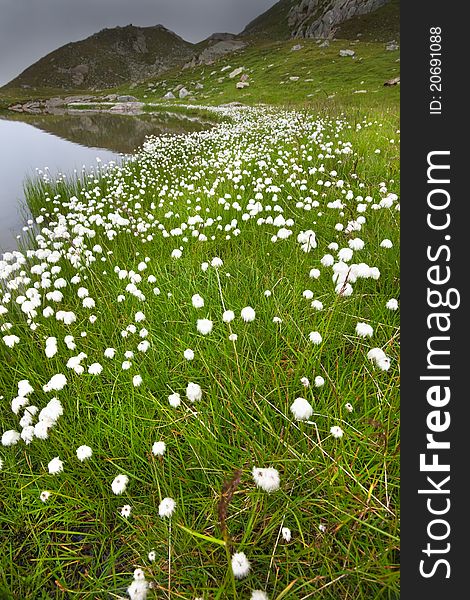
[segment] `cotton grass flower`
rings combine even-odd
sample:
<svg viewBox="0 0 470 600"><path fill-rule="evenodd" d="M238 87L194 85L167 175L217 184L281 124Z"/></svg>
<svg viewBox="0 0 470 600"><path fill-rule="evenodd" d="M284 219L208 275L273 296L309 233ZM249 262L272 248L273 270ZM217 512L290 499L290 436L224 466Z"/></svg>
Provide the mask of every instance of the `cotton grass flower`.
<svg viewBox="0 0 470 600"><path fill-rule="evenodd" d="M40 493L40 500L44 503L46 503L49 498L51 494L51 492L47 490L45 490Z"/></svg>
<svg viewBox="0 0 470 600"><path fill-rule="evenodd" d="M183 354L184 358L189 361L193 360L195 355L194 351L191 349L186 349Z"/></svg>
<svg viewBox="0 0 470 600"><path fill-rule="evenodd" d="M286 527L283 527L281 530L281 534L284 541L289 542L291 541L292 534L290 529Z"/></svg>
<svg viewBox="0 0 470 600"><path fill-rule="evenodd" d="M168 401L171 407L176 408L181 404L181 398L180 394L176 393L174 393L168 396Z"/></svg>
<svg viewBox="0 0 470 600"><path fill-rule="evenodd" d="M12 446L17 444L17 443L21 438L20 433L14 430L8 430L3 433L2 438L2 445L5 446Z"/></svg>
<svg viewBox="0 0 470 600"><path fill-rule="evenodd" d="M156 551L154 550L150 550L148 554L148 559L150 562L154 562L156 559Z"/></svg>
<svg viewBox="0 0 470 600"><path fill-rule="evenodd" d="M388 239L384 239L380 244L380 247L384 248L389 249L393 247L393 245L392 241Z"/></svg>
<svg viewBox="0 0 470 600"><path fill-rule="evenodd" d="M204 299L198 294L194 294L191 299L193 307L196 308L200 308L204 307Z"/></svg>
<svg viewBox="0 0 470 600"><path fill-rule="evenodd" d="M251 566L244 552L239 552L232 555L231 564L233 574L236 579L243 579L249 574Z"/></svg>
<svg viewBox="0 0 470 600"><path fill-rule="evenodd" d="M89 446L85 445L81 445L81 446L77 448L76 453L78 460L82 462L91 458L92 454L92 450Z"/></svg>
<svg viewBox="0 0 470 600"><path fill-rule="evenodd" d="M258 487L269 493L278 490L280 486L280 478L279 473L276 469L272 468L263 468L253 467L252 472L253 478L257 486Z"/></svg>
<svg viewBox="0 0 470 600"><path fill-rule="evenodd" d="M55 375L50 379L48 383L43 386L43 391L47 393L51 391L59 391L63 389L67 383L67 378L62 374L60 373Z"/></svg>
<svg viewBox="0 0 470 600"><path fill-rule="evenodd" d="M88 368L88 373L91 375L100 375L103 369L102 365L99 363L92 363Z"/></svg>
<svg viewBox="0 0 470 600"><path fill-rule="evenodd" d="M121 516L125 518L128 518L131 514L132 509L130 505L123 505L125 506L121 507L120 512Z"/></svg>
<svg viewBox="0 0 470 600"><path fill-rule="evenodd" d="M48 472L51 474L57 474L63 472L63 461L58 457L54 457L48 464Z"/></svg>
<svg viewBox="0 0 470 600"><path fill-rule="evenodd" d="M354 410L352 404L350 404L349 402L345 404L345 409L349 412L351 413Z"/></svg>
<svg viewBox="0 0 470 600"><path fill-rule="evenodd" d="M362 322L358 322L355 329L357 335L364 338L367 337L372 337L374 331L371 325Z"/></svg>
<svg viewBox="0 0 470 600"><path fill-rule="evenodd" d="M344 432L343 431L340 426L333 426L330 428L330 432L333 437L338 439L342 437Z"/></svg>
<svg viewBox="0 0 470 600"><path fill-rule="evenodd" d="M310 386L310 382L308 378L306 377L302 377L300 380L301 384L305 387L309 387Z"/></svg>
<svg viewBox="0 0 470 600"><path fill-rule="evenodd" d="M253 590L251 595L251 599L249 600L269 600L268 596L264 591L260 590Z"/></svg>
<svg viewBox="0 0 470 600"><path fill-rule="evenodd" d="M148 594L149 584L146 580L143 571L140 569L136 569L134 572L134 580L127 589L127 593L131 600L146 600Z"/></svg>
<svg viewBox="0 0 470 600"><path fill-rule="evenodd" d="M160 517L165 518L165 517L170 518L175 510L176 506L174 499L167 497L162 500L159 505L158 512Z"/></svg>
<svg viewBox="0 0 470 600"><path fill-rule="evenodd" d="M255 310L251 307L249 306L245 306L241 311L241 318L246 322L251 322L255 320L256 314Z"/></svg>
<svg viewBox="0 0 470 600"><path fill-rule="evenodd" d="M398 303L397 299L393 298L392 298L386 302L386 308L392 311L396 311L398 308Z"/></svg>
<svg viewBox="0 0 470 600"><path fill-rule="evenodd" d="M238 340L238 335L235 333L231 333L228 337L229 341L230 341L234 342Z"/></svg>
<svg viewBox="0 0 470 600"><path fill-rule="evenodd" d="M305 399L301 397L297 397L294 401L290 407L290 410L296 420L301 421L309 420L313 413L313 409L309 402Z"/></svg>
<svg viewBox="0 0 470 600"><path fill-rule="evenodd" d="M316 376L314 380L314 383L316 387L321 387L325 384L325 380L324 379L322 376Z"/></svg>
<svg viewBox="0 0 470 600"><path fill-rule="evenodd" d="M116 354L116 349L112 348L107 348L104 352L105 359L106 358L111 359L113 359Z"/></svg>
<svg viewBox="0 0 470 600"><path fill-rule="evenodd" d="M126 489L129 479L127 475L121 474L117 476L116 476L112 482L111 486L112 490L115 495L121 495Z"/></svg>
<svg viewBox="0 0 470 600"><path fill-rule="evenodd" d="M134 376L133 377L132 382L134 387L138 387L142 384L143 380L141 376L138 374Z"/></svg>
<svg viewBox="0 0 470 600"><path fill-rule="evenodd" d="M316 332L310 332L309 335L309 339L313 344L318 345L322 342L322 337L320 333L315 331Z"/></svg>
<svg viewBox="0 0 470 600"><path fill-rule="evenodd" d="M213 323L211 320L207 319L198 319L197 322L197 331L203 335L207 335L211 333L213 327Z"/></svg>
<svg viewBox="0 0 470 600"><path fill-rule="evenodd" d="M227 310L223 312L222 318L225 323L229 323L233 321L235 318L235 313L231 310Z"/></svg>
<svg viewBox="0 0 470 600"><path fill-rule="evenodd" d="M189 401L194 402L201 400L202 396L202 390L199 384L191 382L189 382L186 389L186 395Z"/></svg>
<svg viewBox="0 0 470 600"><path fill-rule="evenodd" d="M163 456L165 452L166 448L166 445L164 441L158 441L153 444L152 449L152 453L156 456Z"/></svg>

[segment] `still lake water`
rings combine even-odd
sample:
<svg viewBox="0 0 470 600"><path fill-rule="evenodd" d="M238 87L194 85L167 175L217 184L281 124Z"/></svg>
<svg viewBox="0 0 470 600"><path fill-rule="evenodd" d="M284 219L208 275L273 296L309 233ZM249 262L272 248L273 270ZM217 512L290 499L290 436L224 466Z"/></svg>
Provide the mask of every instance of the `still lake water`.
<svg viewBox="0 0 470 600"><path fill-rule="evenodd" d="M38 115L0 115L0 253L17 249L18 238L29 216L24 196L23 187L26 179L38 177L38 170L43 171L47 168L52 177L59 174L73 175L75 171L81 173L84 168L88 171L98 166L97 157L102 163L121 162L124 155L133 153L145 140L148 135L160 135L164 133L180 133L208 128L209 124L195 119L190 119L177 114L163 113L136 115L114 115L103 113L82 113L78 114Z"/></svg>

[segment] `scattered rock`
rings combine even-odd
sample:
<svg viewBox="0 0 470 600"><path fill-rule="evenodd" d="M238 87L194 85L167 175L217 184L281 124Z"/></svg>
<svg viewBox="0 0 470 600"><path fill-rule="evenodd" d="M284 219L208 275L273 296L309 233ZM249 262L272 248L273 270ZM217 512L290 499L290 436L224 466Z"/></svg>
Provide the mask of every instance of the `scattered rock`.
<svg viewBox="0 0 470 600"><path fill-rule="evenodd" d="M295 81L297 81L301 78L297 76L290 76L289 79L294 82Z"/></svg>
<svg viewBox="0 0 470 600"><path fill-rule="evenodd" d="M330 46L330 43L328 39L325 39L320 45L319 43L319 48L326 48Z"/></svg>
<svg viewBox="0 0 470 600"><path fill-rule="evenodd" d="M174 88L173 89L173 93L176 93L180 91L184 86L183 84L179 84Z"/></svg>
<svg viewBox="0 0 470 600"><path fill-rule="evenodd" d="M354 94L367 93L367 90L360 89L362 90L357 90L353 92Z"/></svg>
<svg viewBox="0 0 470 600"><path fill-rule="evenodd" d="M395 40L388 42L385 48L386 48L387 51L395 51L399 50L399 46L396 42Z"/></svg>
<svg viewBox="0 0 470 600"><path fill-rule="evenodd" d="M384 86L394 86L400 84L400 77L396 77L389 80L384 83Z"/></svg>
<svg viewBox="0 0 470 600"><path fill-rule="evenodd" d="M300 44L297 44L291 48L291 51L298 51L302 49L304 47Z"/></svg>
<svg viewBox="0 0 470 600"><path fill-rule="evenodd" d="M240 80L241 82L245 82L249 80L249 75L247 73L243 73L241 76Z"/></svg>
<svg viewBox="0 0 470 600"><path fill-rule="evenodd" d="M120 113L131 114L140 113L145 104L141 102L129 102L121 102L115 105L109 109L109 112L114 113Z"/></svg>
<svg viewBox="0 0 470 600"><path fill-rule="evenodd" d="M121 96L117 96L116 101L119 102L138 102L138 99L133 96L127 95L123 95Z"/></svg>
<svg viewBox="0 0 470 600"><path fill-rule="evenodd" d="M249 87L249 82L245 81L246 82L241 81L236 84L237 89L242 89L246 87Z"/></svg>
<svg viewBox="0 0 470 600"><path fill-rule="evenodd" d="M355 51L354 51L350 49L342 49L339 51L339 55L342 57L351 57L355 56Z"/></svg>
<svg viewBox="0 0 470 600"><path fill-rule="evenodd" d="M115 94L109 94L103 98L104 101L108 101L112 102L117 100L117 95Z"/></svg>
<svg viewBox="0 0 470 600"><path fill-rule="evenodd" d="M163 99L168 99L166 100L174 99L176 98L172 91L168 91L163 97Z"/></svg>
<svg viewBox="0 0 470 600"><path fill-rule="evenodd" d="M179 91L179 98L182 99L183 99L189 96L190 94L190 92L184 87L182 87Z"/></svg>
<svg viewBox="0 0 470 600"><path fill-rule="evenodd" d="M198 82L198 83L195 84L195 89L200 90L202 90L204 88L203 84L202 84Z"/></svg>
<svg viewBox="0 0 470 600"><path fill-rule="evenodd" d="M239 67L232 71L229 75L230 78L232 79L236 77L241 74L244 70L244 67Z"/></svg>

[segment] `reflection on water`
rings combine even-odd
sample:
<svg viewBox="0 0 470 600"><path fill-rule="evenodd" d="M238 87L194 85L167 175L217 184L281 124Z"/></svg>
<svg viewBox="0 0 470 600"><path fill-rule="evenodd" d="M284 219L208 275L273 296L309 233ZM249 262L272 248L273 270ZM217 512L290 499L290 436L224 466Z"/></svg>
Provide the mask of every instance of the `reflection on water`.
<svg viewBox="0 0 470 600"><path fill-rule="evenodd" d="M145 141L145 137L151 135L160 135L166 133L178 134L206 129L213 124L198 118L170 112L147 113L136 115L128 115L112 114L88 111L76 111L62 114L17 114L6 117L11 121L21 121L66 140L88 147L103 148L119 153L131 154Z"/></svg>
<svg viewBox="0 0 470 600"><path fill-rule="evenodd" d="M17 248L17 238L28 215L24 200L23 186L26 178L37 177L37 170L43 170L47 167L52 177L58 173L69 174L96 167L98 158L102 163L119 162L122 154L132 154L144 141L147 135L177 134L210 128L212 123L176 113L162 113L131 115L121 115L92 112L83 112L71 114L0 114L0 252Z"/></svg>

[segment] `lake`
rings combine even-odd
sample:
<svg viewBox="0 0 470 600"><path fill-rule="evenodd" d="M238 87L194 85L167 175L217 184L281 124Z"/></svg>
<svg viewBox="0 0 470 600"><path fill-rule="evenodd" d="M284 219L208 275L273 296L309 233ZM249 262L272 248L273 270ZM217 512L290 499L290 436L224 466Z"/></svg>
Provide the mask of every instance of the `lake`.
<svg viewBox="0 0 470 600"><path fill-rule="evenodd" d="M37 177L47 171L52 178L59 174L70 175L97 167L99 163L120 162L125 155L133 153L145 140L148 135L160 135L164 133L181 133L209 128L210 124L201 120L176 113L162 113L131 115L118 115L86 111L78 113L50 114L0 114L0 252L15 250L24 225L29 216L24 196L23 187L26 179Z"/></svg>

